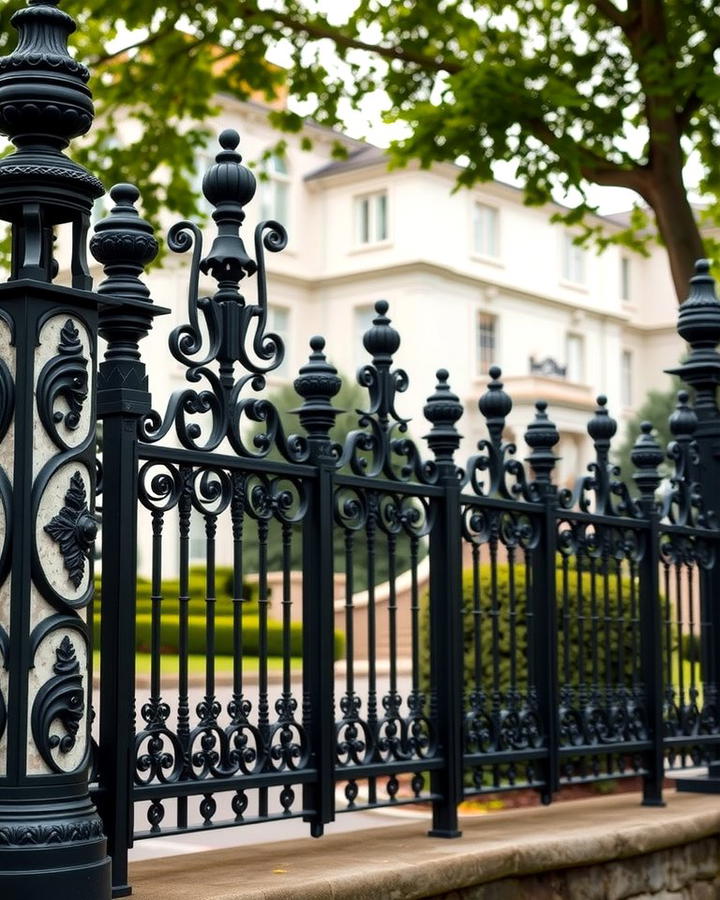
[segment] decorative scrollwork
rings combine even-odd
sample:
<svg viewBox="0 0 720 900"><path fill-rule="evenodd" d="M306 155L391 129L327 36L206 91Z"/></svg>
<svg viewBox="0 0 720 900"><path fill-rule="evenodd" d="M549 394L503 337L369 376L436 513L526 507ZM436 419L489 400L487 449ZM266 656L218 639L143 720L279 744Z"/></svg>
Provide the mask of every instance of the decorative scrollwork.
<svg viewBox="0 0 720 900"><path fill-rule="evenodd" d="M31 825L25 823L17 825L0 827L0 845L5 847L18 846L26 847L30 846L53 845L72 842L83 842L103 837L103 822L98 816L59 823L46 823Z"/></svg>
<svg viewBox="0 0 720 900"><path fill-rule="evenodd" d="M287 246L287 234L282 224L269 219L256 225L254 240L256 260L250 259L238 232L245 216L243 208L256 191L254 178L235 150L239 140L236 133L228 130L220 135L221 151L202 182L205 196L217 209L214 215L219 230L207 256L203 256L202 235L198 227L185 220L171 227L167 242L172 251L180 253L193 249L188 292L188 322L177 326L169 337L170 353L186 368L186 381L206 384L201 390L188 387L172 393L164 414L152 411L140 422L140 438L152 444L163 439L173 427L182 446L192 450L213 451L226 439L238 455L262 459L275 448L288 460L301 463L308 458L306 439L285 434L279 413L269 401L257 395L266 387L265 375L277 369L283 362L284 348L280 335L267 331L267 291L264 251L279 252ZM241 279L257 275L257 303L250 304L238 290ZM211 275L219 284L213 297L199 297L200 272ZM255 395L243 396L246 387ZM246 424L263 426L246 429Z"/></svg>
<svg viewBox="0 0 720 900"><path fill-rule="evenodd" d="M44 528L45 532L58 543L70 581L77 590L84 578L86 561L89 557L97 534L97 521L88 508L85 484L79 469L71 476L70 487L65 496L65 505L60 511Z"/></svg>
<svg viewBox="0 0 720 900"><path fill-rule="evenodd" d="M85 710L82 677L74 646L68 635L65 635L56 649L56 661L53 667L54 676L40 688L33 703L31 722L33 738L41 757L54 772L64 772L52 751L56 750L62 754L67 754L75 746L79 729ZM65 730L64 736L50 733L54 722L59 722Z"/></svg>
<svg viewBox="0 0 720 900"><path fill-rule="evenodd" d="M61 329L57 355L47 362L38 376L37 393L38 414L47 432L55 443L64 449L68 449L69 445L59 433L58 426L62 423L67 430L74 431L79 427L83 407L88 395L88 360L84 355L79 331L72 319L68 318ZM68 410L64 412L55 408L59 397L66 403Z"/></svg>
<svg viewBox="0 0 720 900"><path fill-rule="evenodd" d="M401 369L392 369L393 356L400 344L400 337L386 314L389 308L387 301L381 300L375 303L376 315L371 326L363 337L364 348L372 355L372 362L361 367L357 374L358 384L369 391L369 404L366 410L357 410L359 427L348 434L342 447L336 447L337 468L349 467L353 473L370 478L383 474L392 480L407 481L414 477L418 481L431 480L435 467L423 462L417 445L406 436L409 420L400 417L395 406L396 394L406 391L409 385L408 375Z"/></svg>

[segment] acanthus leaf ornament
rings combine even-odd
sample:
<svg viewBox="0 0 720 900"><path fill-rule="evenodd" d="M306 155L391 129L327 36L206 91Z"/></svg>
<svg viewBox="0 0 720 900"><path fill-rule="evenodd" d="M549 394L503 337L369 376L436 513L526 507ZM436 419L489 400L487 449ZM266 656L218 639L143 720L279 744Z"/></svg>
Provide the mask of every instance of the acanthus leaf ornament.
<svg viewBox="0 0 720 900"><path fill-rule="evenodd" d="M61 329L57 355L48 361L42 369L38 378L37 393L38 413L45 429L56 444L64 449L68 449L68 445L58 430L61 423L71 432L79 428L83 406L88 396L88 360L84 355L79 330L69 317ZM68 408L66 412L56 408L56 403L59 398L63 398Z"/></svg>
<svg viewBox="0 0 720 900"><path fill-rule="evenodd" d="M79 588L85 573L85 562L89 555L97 533L97 521L87 507L85 483L79 470L71 476L70 487L65 496L65 505L60 511L44 528L45 532L59 544L69 579L75 588Z"/></svg>
<svg viewBox="0 0 720 900"><path fill-rule="evenodd" d="M64 771L53 755L53 750L57 750L62 754L67 754L74 748L85 708L82 677L74 646L68 635L65 635L55 651L56 661L53 666L54 676L39 689L33 704L31 722L33 738L41 757L53 771L60 772ZM57 720L65 730L65 735L51 734L51 727Z"/></svg>

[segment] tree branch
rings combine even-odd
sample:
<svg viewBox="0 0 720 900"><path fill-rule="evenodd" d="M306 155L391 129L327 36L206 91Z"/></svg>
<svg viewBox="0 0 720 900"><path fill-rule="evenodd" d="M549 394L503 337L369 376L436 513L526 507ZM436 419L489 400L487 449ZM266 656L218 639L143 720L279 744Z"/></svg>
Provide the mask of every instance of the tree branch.
<svg viewBox="0 0 720 900"><path fill-rule="evenodd" d="M612 0L594 0L594 4L597 10L614 24L624 29L627 23L628 18L625 12L617 8Z"/></svg>
<svg viewBox="0 0 720 900"><path fill-rule="evenodd" d="M276 22L288 28L296 34L304 34L312 38L332 40L336 45L348 49L360 49L390 61L395 60L414 64L428 71L456 74L463 70L465 66L461 61L439 57L434 57L404 49L400 47L369 43L345 34L338 28L330 25L322 19L311 21L300 21L287 14L272 12L271 14Z"/></svg>
<svg viewBox="0 0 720 900"><path fill-rule="evenodd" d="M89 61L89 65L94 68L105 64L115 59L124 57L131 51L136 49L148 47L154 45L157 41L170 34L174 30L175 26L173 22L166 22L165 25L160 27L156 32L125 47L112 53L107 53L101 56L96 57Z"/></svg>

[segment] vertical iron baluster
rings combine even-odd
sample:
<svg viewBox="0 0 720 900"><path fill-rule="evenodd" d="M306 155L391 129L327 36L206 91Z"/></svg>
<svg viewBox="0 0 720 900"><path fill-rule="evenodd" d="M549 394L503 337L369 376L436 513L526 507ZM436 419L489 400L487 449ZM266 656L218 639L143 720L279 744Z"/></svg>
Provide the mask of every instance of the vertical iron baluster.
<svg viewBox="0 0 720 900"><path fill-rule="evenodd" d="M508 561L508 582L509 600L508 613L510 637L510 681L508 695L505 702L512 709L516 708L517 692L517 643L516 626L515 563L515 547L510 545L507 549Z"/></svg>
<svg viewBox="0 0 720 900"><path fill-rule="evenodd" d="M533 555L531 549L525 548L524 553L525 579L525 606L526 628L526 645L527 649L525 666L526 678L526 684L530 705L534 708L536 698L535 667L535 614L531 600L533 593Z"/></svg>
<svg viewBox="0 0 720 900"><path fill-rule="evenodd" d="M632 556L629 561L630 591L631 629L632 678L632 695L634 699L638 699L639 679L639 644L638 627L639 623L636 588L637 568L635 560ZM661 646L658 651L661 652Z"/></svg>
<svg viewBox="0 0 720 900"><path fill-rule="evenodd" d="M576 554L576 570L577 574L576 593L577 615L578 651L578 707L584 708L588 700L588 693L585 644L586 639L585 624L586 615L584 586L583 585L583 558L581 548L578 543Z"/></svg>
<svg viewBox="0 0 720 900"><path fill-rule="evenodd" d="M569 597L569 564L568 555L562 554L562 607L563 611L562 616L563 625L562 630L563 652L563 682L565 687L568 687L571 683L570 655L571 637L570 612Z"/></svg>
<svg viewBox="0 0 720 900"><path fill-rule="evenodd" d="M292 536L292 525L282 521L281 530L283 587L282 606L282 618L283 638L282 642L283 664L283 678L282 691L283 707L286 712L291 710L292 693L291 676L292 649L291 642L292 633L291 628L292 609L290 572L291 568Z"/></svg>
<svg viewBox="0 0 720 900"><path fill-rule="evenodd" d="M368 684L367 719L370 732L373 736L374 748L376 744L378 720L377 713L376 652L376 617L375 600L376 546L376 526L378 506L378 495L372 492L368 494L368 513L366 523L367 561L367 588L368 596L367 619L368 673ZM368 781L368 799L371 804L375 803L377 799L375 778L371 777Z"/></svg>
<svg viewBox="0 0 720 900"><path fill-rule="evenodd" d="M419 539L413 534L410 539L411 600L410 604L411 620L411 703L410 712L419 715L423 713L420 695L420 627L419 623L420 607L417 570Z"/></svg>
<svg viewBox="0 0 720 900"><path fill-rule="evenodd" d="M395 534L389 533L387 537L389 593L388 604L389 650L389 706L388 713L391 717L398 712L396 706L398 698L397 693L397 610L396 579L396 545L397 539Z"/></svg>
<svg viewBox="0 0 720 900"><path fill-rule="evenodd" d="M215 664L216 642L215 627L216 605L216 579L215 566L217 517L211 513L205 513L206 548L206 620L205 624L206 632L205 706L205 717L208 722L214 724L216 720L215 709Z"/></svg>
<svg viewBox="0 0 720 900"><path fill-rule="evenodd" d="M594 556L590 555L589 560L590 588L590 605L591 639L592 685L591 691L593 707L599 704L600 689L599 664L599 650L598 637L599 621L597 599L597 581L596 560Z"/></svg>
<svg viewBox="0 0 720 900"><path fill-rule="evenodd" d="M229 711L232 722L236 724L245 719L245 703L243 693L243 590L243 542L245 499L245 474L235 472L232 476L231 521L233 544L233 573L232 577L233 593L233 694Z"/></svg>
<svg viewBox="0 0 720 900"><path fill-rule="evenodd" d="M472 550L473 596L473 607L472 612L473 620L474 666L475 702L480 705L483 688L482 649L483 651L482 631L483 617L480 566L480 557L481 553L479 544L473 542Z"/></svg>
<svg viewBox="0 0 720 900"><path fill-rule="evenodd" d="M616 619L618 643L618 672L617 676L618 694L619 698L625 698L626 694L627 681L625 670L625 630L626 626L625 613L625 599L623 595L622 574L622 559L618 556L615 561L616 563L616 591L617 613Z"/></svg>
<svg viewBox="0 0 720 900"><path fill-rule="evenodd" d="M690 677L689 698L691 711L695 707L697 698L696 671L696 665L697 655L695 641L695 608L694 571L692 566L689 562L686 567L688 591L689 635L689 640L688 651L690 659Z"/></svg>
<svg viewBox="0 0 720 900"><path fill-rule="evenodd" d="M500 689L499 652L499 615L498 588L497 556L498 542L499 516L494 513L492 520L489 544L491 605L490 609L491 623L492 673L492 701L493 719L496 733L500 733L500 711L502 700Z"/></svg>
<svg viewBox="0 0 720 900"><path fill-rule="evenodd" d="M603 643L605 678L605 703L609 714L613 701L613 663L611 657L611 630L612 626L609 583L610 577L609 569L610 565L610 557L608 551L609 536L603 543L602 568L603 614Z"/></svg>
<svg viewBox="0 0 720 900"><path fill-rule="evenodd" d="M686 713L685 690L685 683L683 667L682 641L684 620L682 606L682 564L679 560L674 565L674 574L675 612L676 618L675 623L675 639L677 648L676 665L678 693L678 704L682 721L684 722Z"/></svg>
<svg viewBox="0 0 720 900"><path fill-rule="evenodd" d="M164 520L164 513L160 510L153 510L151 515L152 527L151 597L151 676L150 705L154 710L158 710L161 700L161 606L163 598L162 593L162 536Z"/></svg>
<svg viewBox="0 0 720 900"><path fill-rule="evenodd" d="M665 666L666 668L664 681L666 694L670 698L674 697L674 691L672 657L672 623L671 600L671 584L670 565L667 560L663 560L663 579L665 606L664 622L665 626Z"/></svg>
<svg viewBox="0 0 720 900"><path fill-rule="evenodd" d="M354 532L349 528L344 530L345 560L345 621L346 643L346 693L348 714L352 715L355 708L354 673L354 605L353 601L354 589L353 565L354 547Z"/></svg>
<svg viewBox="0 0 720 900"><path fill-rule="evenodd" d="M267 577L267 546L269 523L266 518L260 518L257 523L258 541L259 595L258 601L259 609L258 662L258 725L265 749L267 759L270 727L269 722L268 675L268 607L269 603ZM262 786L258 791L258 814L260 818L268 816L268 789Z"/></svg>
<svg viewBox="0 0 720 900"><path fill-rule="evenodd" d="M188 640L189 594L189 539L192 502L192 484L193 474L191 468L183 467L181 473L183 487L178 504L179 522L179 627L178 650L178 701L177 734L184 751L188 750L190 729L188 660L189 644ZM177 824L180 829L188 826L188 797L179 797L177 801Z"/></svg>

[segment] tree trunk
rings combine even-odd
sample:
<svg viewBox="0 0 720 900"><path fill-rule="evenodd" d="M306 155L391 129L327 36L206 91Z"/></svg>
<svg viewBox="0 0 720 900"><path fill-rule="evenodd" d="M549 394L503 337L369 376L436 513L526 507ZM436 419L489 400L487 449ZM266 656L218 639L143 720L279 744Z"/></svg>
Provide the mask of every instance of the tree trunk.
<svg viewBox="0 0 720 900"><path fill-rule="evenodd" d="M672 277L678 301L682 303L688 295L688 282L693 273L695 261L705 255L699 228L687 196L680 172L663 172L661 168L652 180L647 193L647 198L655 214L659 234L666 248Z"/></svg>

